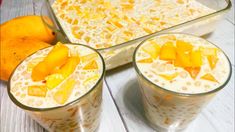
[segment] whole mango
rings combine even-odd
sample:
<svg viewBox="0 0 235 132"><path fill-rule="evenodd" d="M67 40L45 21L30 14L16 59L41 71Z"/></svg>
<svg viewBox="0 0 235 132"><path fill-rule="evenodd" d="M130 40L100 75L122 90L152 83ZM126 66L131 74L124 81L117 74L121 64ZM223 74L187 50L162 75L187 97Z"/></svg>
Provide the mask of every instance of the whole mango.
<svg viewBox="0 0 235 132"><path fill-rule="evenodd" d="M0 35L1 33L0 39L3 40L11 38L18 38L29 37L31 38L40 40L44 42L51 43L55 38L55 33L44 24L41 18L41 16L21 16L8 21L0 25ZM49 24L52 25L52 21L49 18L45 17L44 17Z"/></svg>

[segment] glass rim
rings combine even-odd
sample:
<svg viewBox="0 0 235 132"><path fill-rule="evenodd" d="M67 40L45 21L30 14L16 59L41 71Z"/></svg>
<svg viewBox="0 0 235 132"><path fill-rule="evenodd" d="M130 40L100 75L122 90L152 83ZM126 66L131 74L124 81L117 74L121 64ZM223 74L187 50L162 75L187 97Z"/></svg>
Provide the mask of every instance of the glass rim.
<svg viewBox="0 0 235 132"><path fill-rule="evenodd" d="M168 32L172 30L174 30L184 27L182 26L187 26L194 23L204 20L207 18L210 18L222 13L228 11L232 6L231 0L223 0L226 4L225 6L220 9L216 10L216 11L211 13L194 19L184 22L178 24L152 33L135 38L125 42L108 47L102 48L97 48L91 47L99 51L103 51L108 50L121 48L124 46L134 45L132 44L138 41L142 41L146 39L152 38L152 37L157 35L160 34ZM41 8L41 14L40 14L43 21L47 26L53 30L57 31L55 32L60 32L67 41L69 41L70 44L72 42L65 32L60 23L55 15L54 11L52 9L50 0L43 0L45 1ZM49 13L52 14L53 19L55 20L56 24L59 28L60 29L56 29L50 25L44 20L43 15L44 17L43 10L44 6L50 6L46 8L49 10ZM76 43L74 44L79 44L86 45L88 44Z"/></svg>
<svg viewBox="0 0 235 132"><path fill-rule="evenodd" d="M152 85L154 85L156 89L160 89L167 92L181 96L189 97L190 96L201 96L206 95L217 92L218 91L225 87L229 81L231 77L232 73L232 66L230 61L228 57L222 49L213 43L201 37L195 35L184 33L176 33L172 32L170 33L165 33L159 34L143 41L137 46L134 52L133 57L133 62L134 68L138 75ZM186 93L178 92L166 89L163 87L156 84L151 81L146 77L142 74L137 65L136 60L136 53L140 46L144 44L147 41L156 37L164 35L178 35L176 34L181 35L185 35L202 39L213 45L222 51L222 52L225 56L228 62L229 66L229 75L227 77L226 81L222 84L217 87L213 90L207 92L197 93Z"/></svg>
<svg viewBox="0 0 235 132"><path fill-rule="evenodd" d="M54 107L44 108L40 108L32 107L25 105L17 100L13 94L11 93L10 88L11 90L11 85L10 85L12 77L15 72L15 71L25 60L26 59L31 56L38 52L38 51L43 50L48 48L53 47L53 45L40 49L33 53L28 56L18 64L11 74L7 83L7 89L8 95L14 104L21 108L25 110L34 111L48 111L63 108L69 106L71 106L75 104L80 101L92 92L101 82L104 77L105 71L105 63L103 58L99 52L95 49L86 45L70 43L65 43L65 45L77 45L85 47L90 49L97 53L99 56L100 57L103 69L102 73L99 79L91 89L81 96L74 100L64 105Z"/></svg>

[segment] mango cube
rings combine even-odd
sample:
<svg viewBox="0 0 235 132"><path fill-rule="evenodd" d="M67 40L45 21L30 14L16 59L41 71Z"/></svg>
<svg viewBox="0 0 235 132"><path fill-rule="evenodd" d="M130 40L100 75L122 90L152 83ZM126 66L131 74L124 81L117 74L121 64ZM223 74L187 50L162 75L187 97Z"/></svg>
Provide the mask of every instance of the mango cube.
<svg viewBox="0 0 235 132"><path fill-rule="evenodd" d="M216 56L217 54L217 50L219 49L215 48L210 48L200 47L199 49L202 53L202 55L207 56Z"/></svg>
<svg viewBox="0 0 235 132"><path fill-rule="evenodd" d="M69 75L73 73L77 66L80 62L80 58L78 57L69 57L66 63L59 69L59 73L63 75L64 78L65 76L65 78L69 76Z"/></svg>
<svg viewBox="0 0 235 132"><path fill-rule="evenodd" d="M54 95L53 97L55 101L59 104L63 104L67 101L71 94L73 90L76 83L77 82L73 79L69 79L64 83L62 85Z"/></svg>
<svg viewBox="0 0 235 132"><path fill-rule="evenodd" d="M35 85L33 86L29 86L28 88L28 92L27 90L28 94L28 95L33 96L41 97L45 97L47 93L47 89L46 86L39 86Z"/></svg>
<svg viewBox="0 0 235 132"><path fill-rule="evenodd" d="M33 81L38 81L42 80L50 73L50 69L48 69L48 65L43 61L41 62L39 62L32 70L32 72L31 77Z"/></svg>
<svg viewBox="0 0 235 132"><path fill-rule="evenodd" d="M172 74L159 74L159 76L169 81L172 80L178 76L178 73L174 73Z"/></svg>
<svg viewBox="0 0 235 132"><path fill-rule="evenodd" d="M141 63L152 63L153 62L152 58L146 58L144 59L139 60L136 62Z"/></svg>
<svg viewBox="0 0 235 132"><path fill-rule="evenodd" d="M182 52L190 52L193 48L193 46L188 42L183 41L181 40L177 40L176 43L176 47L177 51Z"/></svg>
<svg viewBox="0 0 235 132"><path fill-rule="evenodd" d="M200 67L202 64L202 58L201 51L200 50L196 50L191 52L191 57L192 67Z"/></svg>
<svg viewBox="0 0 235 132"><path fill-rule="evenodd" d="M176 52L175 47L172 42L168 42L166 43L161 47L160 52L160 59L163 60L175 60L176 58Z"/></svg>
<svg viewBox="0 0 235 132"><path fill-rule="evenodd" d="M98 57L98 54L94 53L89 54L84 56L81 56L80 58L83 63L86 62L93 60L97 57Z"/></svg>
<svg viewBox="0 0 235 132"><path fill-rule="evenodd" d="M207 59L209 63L211 69L213 70L215 67L218 61L219 60L217 56L214 56L210 55L206 57L208 58Z"/></svg>
<svg viewBox="0 0 235 132"><path fill-rule="evenodd" d="M144 52L145 52L151 56L151 58L156 59L158 56L160 51L160 47L156 42L152 41L150 41L152 42L146 45L142 47L144 48L142 48Z"/></svg>
<svg viewBox="0 0 235 132"><path fill-rule="evenodd" d="M199 73L201 69L200 67L188 67L184 68L190 75L193 79L195 79Z"/></svg>
<svg viewBox="0 0 235 132"><path fill-rule="evenodd" d="M87 64L82 68L85 70L93 70L98 69L98 65L96 61L97 60L93 60Z"/></svg>
<svg viewBox="0 0 235 132"><path fill-rule="evenodd" d="M191 58L190 60L190 55L183 52L177 52L176 59L174 65L180 67L191 67L192 65Z"/></svg>
<svg viewBox="0 0 235 132"><path fill-rule="evenodd" d="M207 80L210 81L219 83L213 75L209 73L206 74L202 76L201 75L201 79Z"/></svg>
<svg viewBox="0 0 235 132"><path fill-rule="evenodd" d="M61 82L65 79L62 74L59 74L55 73L57 74L52 74L46 77L46 85L49 90L51 90L58 86Z"/></svg>
<svg viewBox="0 0 235 132"><path fill-rule="evenodd" d="M69 49L68 47L64 45L59 42L54 46L54 47L45 58L44 60L48 65L49 66L53 68L51 70L58 66L62 66L60 65L64 64L68 57Z"/></svg>

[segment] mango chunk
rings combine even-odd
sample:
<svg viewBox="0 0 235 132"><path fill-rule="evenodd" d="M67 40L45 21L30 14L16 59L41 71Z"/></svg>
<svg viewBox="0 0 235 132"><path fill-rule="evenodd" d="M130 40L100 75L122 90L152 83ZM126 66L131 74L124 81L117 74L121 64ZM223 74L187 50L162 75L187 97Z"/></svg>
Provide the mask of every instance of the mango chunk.
<svg viewBox="0 0 235 132"><path fill-rule="evenodd" d="M64 64L68 57L69 49L68 47L59 42L54 46L54 47L45 58L44 61L48 64L49 68L50 66L52 70L53 69L57 66L62 66L60 65Z"/></svg>
<svg viewBox="0 0 235 132"><path fill-rule="evenodd" d="M211 69L213 70L215 67L218 61L219 60L217 56L214 56L210 55L206 57L208 58L207 59L209 63Z"/></svg>
<svg viewBox="0 0 235 132"><path fill-rule="evenodd" d="M196 50L191 52L191 57L192 67L200 67L202 64L202 58L201 51L200 50Z"/></svg>
<svg viewBox="0 0 235 132"><path fill-rule="evenodd" d="M200 47L199 49L202 53L202 55L207 56L216 56L217 54L217 50L219 49L215 48L210 48Z"/></svg>
<svg viewBox="0 0 235 132"><path fill-rule="evenodd" d="M136 62L141 63L152 63L153 62L152 58L146 58L144 59L139 60Z"/></svg>
<svg viewBox="0 0 235 132"><path fill-rule="evenodd" d="M69 57L66 63L59 69L59 73L63 75L64 78L68 77L69 75L73 73L77 66L80 62L80 58L78 57Z"/></svg>
<svg viewBox="0 0 235 132"><path fill-rule="evenodd" d="M170 74L159 74L159 76L169 81L172 80L178 76L178 75L177 71L176 73Z"/></svg>
<svg viewBox="0 0 235 132"><path fill-rule="evenodd" d="M207 80L210 81L219 83L213 75L209 73L206 74L202 76L201 75L201 79Z"/></svg>
<svg viewBox="0 0 235 132"><path fill-rule="evenodd" d="M59 104L63 104L67 101L71 94L76 83L77 82L73 79L69 79L63 84L62 85L54 95L53 97L55 101Z"/></svg>
<svg viewBox="0 0 235 132"><path fill-rule="evenodd" d="M168 42L166 43L161 47L160 52L160 59L163 60L175 60L176 58L176 52L175 47L172 42Z"/></svg>
<svg viewBox="0 0 235 132"><path fill-rule="evenodd" d="M160 51L160 47L156 42L152 41L151 43L144 46L142 47L144 48L142 48L144 52L145 52L151 56L151 58L156 59L158 56Z"/></svg>
<svg viewBox="0 0 235 132"><path fill-rule="evenodd" d="M95 74L95 75L88 78L84 81L83 85L87 86L86 85L90 82L93 81L98 80L99 76L99 74Z"/></svg>
<svg viewBox="0 0 235 132"><path fill-rule="evenodd" d="M176 47L177 51L182 52L187 52L192 50L193 48L193 46L188 42L183 41L181 40L177 40L176 43Z"/></svg>
<svg viewBox="0 0 235 132"><path fill-rule="evenodd" d="M52 90L53 89L57 86L65 79L62 74L59 74L55 73L57 74L52 74L46 77L46 85L49 90Z"/></svg>
<svg viewBox="0 0 235 132"><path fill-rule="evenodd" d="M43 61L41 62L39 62L32 70L32 72L31 77L33 81L38 81L42 80L50 73L50 69L48 69L48 65Z"/></svg>
<svg viewBox="0 0 235 132"><path fill-rule="evenodd" d="M176 59L174 63L175 66L182 67L191 67L192 65L192 63L190 59L190 55L186 53L182 52L177 52Z"/></svg>
<svg viewBox="0 0 235 132"><path fill-rule="evenodd" d="M98 69L98 65L96 61L97 60L92 60L92 61L85 65L83 69L86 70L94 70Z"/></svg>
<svg viewBox="0 0 235 132"><path fill-rule="evenodd" d="M81 56L80 58L82 62L87 62L93 60L97 57L98 57L98 54L96 53L92 53L84 56Z"/></svg>
<svg viewBox="0 0 235 132"><path fill-rule="evenodd" d="M195 79L199 73L201 69L200 67L185 67L184 69L188 72L193 79Z"/></svg>
<svg viewBox="0 0 235 132"><path fill-rule="evenodd" d="M41 86L36 85L32 86L29 86L28 88L28 92L27 90L28 94L28 95L33 96L41 97L45 97L47 93L47 89L46 86Z"/></svg>

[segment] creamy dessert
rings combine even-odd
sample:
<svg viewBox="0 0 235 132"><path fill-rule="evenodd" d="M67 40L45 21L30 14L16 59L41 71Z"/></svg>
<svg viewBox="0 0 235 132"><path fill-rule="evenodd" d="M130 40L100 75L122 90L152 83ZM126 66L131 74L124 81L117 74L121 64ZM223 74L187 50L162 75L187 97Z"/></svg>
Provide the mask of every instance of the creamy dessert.
<svg viewBox="0 0 235 132"><path fill-rule="evenodd" d="M228 59L222 51L214 45L204 39L189 35L183 34L163 34L145 41L140 45L136 51L134 56L136 68L139 74L139 80L142 91L143 103L144 101L146 115L152 124L168 129L183 129L192 121L203 106L212 98L214 94L226 84L230 77L231 71L231 67Z"/></svg>
<svg viewBox="0 0 235 132"><path fill-rule="evenodd" d="M96 49L104 49L99 51L104 58L107 70L126 64L131 62L134 50L141 40L133 42L130 41L156 32L206 15L216 11L206 6L195 0L55 0L52 6L52 8L58 21L69 40L74 43L78 43L88 45ZM198 35L202 35L211 32L214 28L215 22L218 18L217 17L206 21L200 22L188 25L188 26L177 29L177 31L189 31ZM197 32L198 27L204 27L199 30ZM118 45L121 47L113 47ZM122 43L126 43L121 46Z"/></svg>
<svg viewBox="0 0 235 132"><path fill-rule="evenodd" d="M10 80L10 97L14 99L16 104L23 108L37 121L43 126L50 131L62 131L69 130L80 131L84 130L93 131L98 127L101 102L102 88L102 78L105 70L102 58L97 52L90 48L79 45L65 44L57 43L55 46L46 48L39 51L25 59L15 70Z"/></svg>

